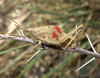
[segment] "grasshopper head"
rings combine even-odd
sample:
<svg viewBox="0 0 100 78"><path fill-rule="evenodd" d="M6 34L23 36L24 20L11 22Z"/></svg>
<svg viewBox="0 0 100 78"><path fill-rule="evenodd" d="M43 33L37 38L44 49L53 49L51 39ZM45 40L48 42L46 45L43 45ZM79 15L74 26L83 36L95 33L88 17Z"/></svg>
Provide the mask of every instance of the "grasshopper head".
<svg viewBox="0 0 100 78"><path fill-rule="evenodd" d="M33 28L30 28L26 30L28 35L30 36L30 38L36 42L40 39L37 38L37 35L35 31L34 32Z"/></svg>

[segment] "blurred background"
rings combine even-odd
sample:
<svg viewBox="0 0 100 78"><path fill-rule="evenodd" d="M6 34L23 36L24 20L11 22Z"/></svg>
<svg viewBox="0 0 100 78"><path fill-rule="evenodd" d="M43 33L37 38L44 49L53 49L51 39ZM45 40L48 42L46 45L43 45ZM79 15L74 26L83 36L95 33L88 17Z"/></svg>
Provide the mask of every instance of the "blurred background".
<svg viewBox="0 0 100 78"><path fill-rule="evenodd" d="M8 32L8 33L17 35L19 34L15 31L16 27L12 21L10 20L13 19L27 29L27 28L31 28L43 26L57 25L59 27L66 33L67 33L71 31L76 28L74 27L77 25L83 24L84 26L83 30L80 32L77 38L79 47L87 50L92 51L92 50L87 39L85 35L87 33L89 36L92 42L94 47L99 54L100 52L100 0L0 0L0 34L4 34ZM73 73L74 71L93 57L84 54L69 52L58 50L45 50L40 52L31 62L24 66L25 62L34 54L25 54L25 53L30 51L32 47L32 45L24 42L12 40L0 40L0 78L100 78L100 62L99 58L94 61L93 61L83 68L77 72Z"/></svg>

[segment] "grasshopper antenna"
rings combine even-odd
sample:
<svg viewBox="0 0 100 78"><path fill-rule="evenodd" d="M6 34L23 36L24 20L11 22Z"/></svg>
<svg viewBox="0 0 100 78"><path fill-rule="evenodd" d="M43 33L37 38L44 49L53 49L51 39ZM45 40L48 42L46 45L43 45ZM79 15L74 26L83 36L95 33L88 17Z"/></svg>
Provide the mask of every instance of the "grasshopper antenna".
<svg viewBox="0 0 100 78"><path fill-rule="evenodd" d="M11 19L15 24L16 26L24 30L27 30L25 28L12 19Z"/></svg>

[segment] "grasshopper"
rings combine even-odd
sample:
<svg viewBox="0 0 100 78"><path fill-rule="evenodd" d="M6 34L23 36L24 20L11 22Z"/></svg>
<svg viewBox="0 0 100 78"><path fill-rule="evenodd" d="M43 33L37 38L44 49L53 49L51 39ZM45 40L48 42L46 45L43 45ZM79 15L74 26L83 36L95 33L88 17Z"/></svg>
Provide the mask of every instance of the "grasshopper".
<svg viewBox="0 0 100 78"><path fill-rule="evenodd" d="M31 37L33 41L37 43L33 48L31 51L32 51L40 45L42 45L42 48L46 49L45 48L43 45L45 45L52 46L56 48L56 47L60 48L58 47L63 47L67 49L67 48L71 47L71 44L75 43L75 40L74 40L79 32L80 32L83 27L83 25L80 25L79 27L68 33L67 34L62 31L61 30L58 26L43 26L35 28L32 28L26 29L13 20L11 21L13 21L17 24L14 24L23 30L26 31L27 34L31 36L29 37ZM40 50L39 50L24 64L27 64L36 54L40 52Z"/></svg>
<svg viewBox="0 0 100 78"><path fill-rule="evenodd" d="M14 21L17 25L19 27L24 30L30 35L33 40L34 41L39 43L33 47L35 48L32 49L34 49L40 45L40 44L44 44L58 47L63 47L67 49L69 47L71 47L70 43L71 44L75 43L75 40L74 40L77 35L81 30L83 27L83 25L80 25L79 27L68 33L67 34L62 31L61 30L59 27L55 26L45 26L34 28L26 29L20 25L16 22ZM92 59L83 65L74 72L76 72L88 63L94 60L96 58L92 58ZM26 64L41 50L39 50L24 64ZM95 49L93 47L91 48L93 48L94 51ZM88 39L90 43L91 43L89 39ZM74 36L72 35L75 34ZM92 46L92 43L91 45Z"/></svg>
<svg viewBox="0 0 100 78"><path fill-rule="evenodd" d="M75 43L75 40L74 40L76 36L81 30L83 27L83 25L80 25L79 27L68 33L67 34L62 31L61 30L58 26L43 26L35 28L32 28L26 29L13 20L16 24L19 28L20 26L20 28L28 33L34 42L35 41L37 43L39 43L33 47L33 50L39 46L40 44L44 44L58 47L63 47L67 49L69 47L71 47L71 44ZM75 34L74 36L72 35Z"/></svg>

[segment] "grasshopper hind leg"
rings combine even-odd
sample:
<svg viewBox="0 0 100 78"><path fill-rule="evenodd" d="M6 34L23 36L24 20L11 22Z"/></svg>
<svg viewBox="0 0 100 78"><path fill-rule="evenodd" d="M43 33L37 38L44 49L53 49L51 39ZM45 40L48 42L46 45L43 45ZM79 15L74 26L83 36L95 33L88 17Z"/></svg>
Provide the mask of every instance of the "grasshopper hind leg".
<svg viewBox="0 0 100 78"><path fill-rule="evenodd" d="M70 41L65 47L65 48L69 48L68 47L71 43L76 37L77 35L81 30L81 28L74 36Z"/></svg>

